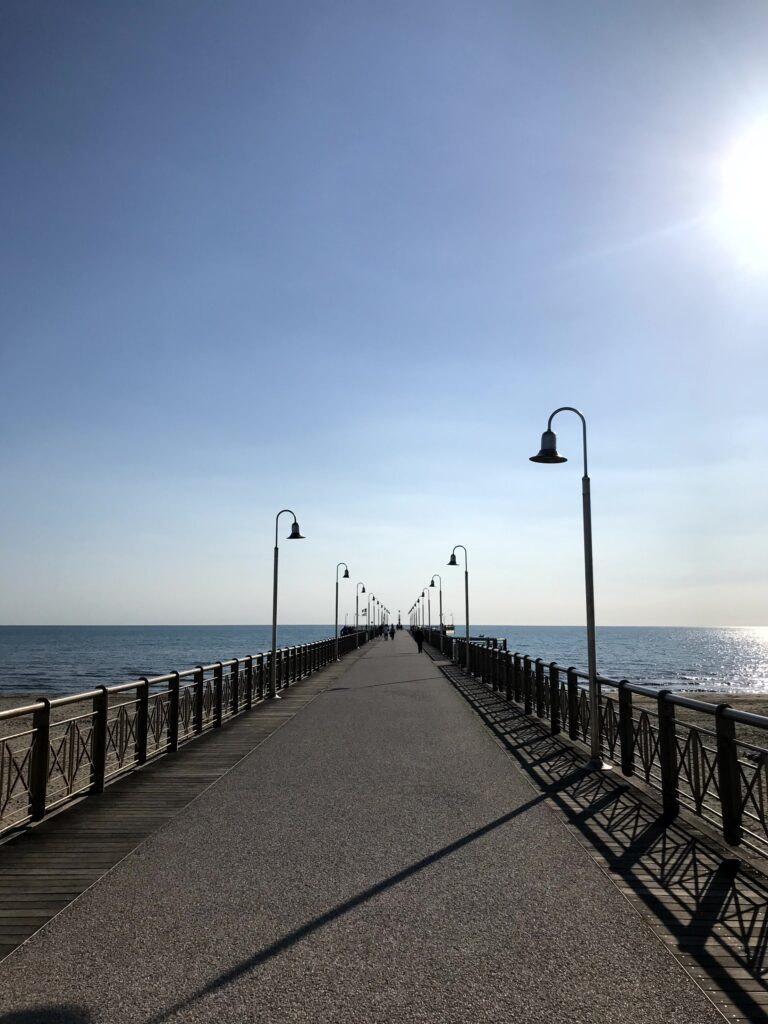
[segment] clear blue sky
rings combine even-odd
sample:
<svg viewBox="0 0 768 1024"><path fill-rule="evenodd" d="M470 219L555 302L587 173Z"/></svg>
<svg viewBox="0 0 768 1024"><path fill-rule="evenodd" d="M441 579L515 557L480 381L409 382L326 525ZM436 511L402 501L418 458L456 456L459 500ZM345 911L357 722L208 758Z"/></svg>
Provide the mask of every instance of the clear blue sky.
<svg viewBox="0 0 768 1024"><path fill-rule="evenodd" d="M330 622L337 560L402 617L433 571L444 572L446 610L462 618L462 573L444 567L454 543L469 548L474 620L497 623L583 622L579 429L575 418L558 419L560 447L573 461L554 468L529 463L555 405L579 405L589 420L598 620L602 624L767 624L768 620L768 356L768 270L745 255L738 233L723 227L723 162L741 137L768 115L768 6L762 0L630 2L340 2L5 0L0 11L0 216L3 298L0 304L0 621L7 623L243 623L269 620L274 514L285 505L296 510L306 541L281 547L281 618L294 622ZM347 584L341 612L352 608L354 587Z"/></svg>

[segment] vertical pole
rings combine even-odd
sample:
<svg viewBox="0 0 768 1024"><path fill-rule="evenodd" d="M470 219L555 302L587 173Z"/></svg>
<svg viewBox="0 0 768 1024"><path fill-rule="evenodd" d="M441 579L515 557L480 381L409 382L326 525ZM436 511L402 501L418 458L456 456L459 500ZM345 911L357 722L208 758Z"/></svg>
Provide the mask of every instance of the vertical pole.
<svg viewBox="0 0 768 1024"><path fill-rule="evenodd" d="M106 686L99 686L100 694L93 699L94 722L93 733L93 756L92 791L98 793L103 792L105 787L108 716L109 694Z"/></svg>
<svg viewBox="0 0 768 1024"><path fill-rule="evenodd" d="M532 692L532 664L530 656L525 655L523 659L523 675L524 697L524 708L525 714L530 715L533 709Z"/></svg>
<svg viewBox="0 0 768 1024"><path fill-rule="evenodd" d="M742 808L741 781L736 741L735 722L726 718L723 713L730 707L727 703L717 705L715 715L718 758L718 788L720 797L723 823L722 827L725 840L732 845L737 845L741 842L742 832Z"/></svg>
<svg viewBox="0 0 768 1024"><path fill-rule="evenodd" d="M468 569L465 567L465 602L466 624L467 659L467 668L469 668L470 633L469 599L468 580ZM466 550L465 552L465 566L466 564Z"/></svg>
<svg viewBox="0 0 768 1024"><path fill-rule="evenodd" d="M676 792L678 771L676 741L675 706L667 699L670 694L669 690L661 690L657 698L659 741L659 758L661 773L661 783L664 814L671 816L677 816L679 805Z"/></svg>
<svg viewBox="0 0 768 1024"><path fill-rule="evenodd" d="M233 714L237 713L239 709L239 702L240 698L239 689L240 667L240 659L235 658L231 670L231 678L232 680L230 702L230 709Z"/></svg>
<svg viewBox="0 0 768 1024"><path fill-rule="evenodd" d="M271 698L278 698L276 683L276 648L277 614L278 590L278 545L275 543L274 552L273 591L272 639L272 650L269 693Z"/></svg>
<svg viewBox="0 0 768 1024"><path fill-rule="evenodd" d="M619 682L618 698L619 706L619 730L622 773L626 776L634 775L634 754L632 708L632 693L628 688L629 682L625 679Z"/></svg>
<svg viewBox="0 0 768 1024"><path fill-rule="evenodd" d="M591 513L590 480L585 471L582 483L586 598L589 688L590 702L590 762L592 767L602 767L600 726L601 712L601 699L600 688L597 676L593 567Z"/></svg>
<svg viewBox="0 0 768 1024"><path fill-rule="evenodd" d="M540 719L544 714L544 676L543 672L544 666L543 661L539 656L535 660L535 688L536 714Z"/></svg>
<svg viewBox="0 0 768 1024"><path fill-rule="evenodd" d="M180 678L179 672L174 672L171 677L168 687L169 691L168 704L168 748L169 752L176 752L178 748L179 722Z"/></svg>
<svg viewBox="0 0 768 1024"><path fill-rule="evenodd" d="M556 735L560 733L560 688L559 669L556 662L551 662L549 668L550 696L550 717L551 731L552 735Z"/></svg>
<svg viewBox="0 0 768 1024"><path fill-rule="evenodd" d="M578 679L575 667L569 667L567 671L568 705L568 734L570 739L578 739L579 733L579 696Z"/></svg>
<svg viewBox="0 0 768 1024"><path fill-rule="evenodd" d="M214 671L214 727L217 728L221 727L223 715L223 665L220 661L215 664Z"/></svg>
<svg viewBox="0 0 768 1024"><path fill-rule="evenodd" d="M246 659L246 707L251 710L253 701L253 656L248 656Z"/></svg>
<svg viewBox="0 0 768 1024"><path fill-rule="evenodd" d="M136 740L137 764L143 764L147 761L149 717L148 709L149 693L149 682L146 677L142 677L137 687L138 693Z"/></svg>
<svg viewBox="0 0 768 1024"><path fill-rule="evenodd" d="M335 587L335 654L336 660L339 660L339 651L338 628L338 601L339 591L338 570L337 566L337 575Z"/></svg>
<svg viewBox="0 0 768 1024"><path fill-rule="evenodd" d="M359 590L356 584L356 593L355 616L355 625L356 643L356 647L359 647Z"/></svg>
<svg viewBox="0 0 768 1024"><path fill-rule="evenodd" d="M521 703L522 699L521 660L521 656L518 652L514 652L513 657L513 675L514 699L517 703Z"/></svg>
<svg viewBox="0 0 768 1024"><path fill-rule="evenodd" d="M204 670L203 666L198 666L195 675L195 696L194 719L194 734L200 734L203 729L204 680Z"/></svg>
<svg viewBox="0 0 768 1024"><path fill-rule="evenodd" d="M40 702L43 706L33 714L33 725L34 733L30 769L30 810L33 820L38 821L45 816L50 750L50 700L46 698L41 698Z"/></svg>

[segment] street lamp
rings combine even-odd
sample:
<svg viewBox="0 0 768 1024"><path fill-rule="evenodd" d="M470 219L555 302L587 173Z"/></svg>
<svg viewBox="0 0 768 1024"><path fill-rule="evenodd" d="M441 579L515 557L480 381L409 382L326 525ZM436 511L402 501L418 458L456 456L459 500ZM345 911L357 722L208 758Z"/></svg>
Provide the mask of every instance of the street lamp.
<svg viewBox="0 0 768 1024"><path fill-rule="evenodd" d="M343 564L345 569L342 579L349 579L349 572L346 563L342 562L337 564L336 571L335 598L335 655L337 662L339 659L338 632L338 615L339 593L339 569Z"/></svg>
<svg viewBox="0 0 768 1024"><path fill-rule="evenodd" d="M283 509L276 515L275 526L274 565L273 580L273 606L272 629L272 649L269 693L271 698L278 698L276 686L276 643L277 621L278 581L278 539L277 534L279 517L286 512L294 517L288 540L304 539L300 532L299 525L296 519L295 513L288 509Z"/></svg>
<svg viewBox="0 0 768 1024"><path fill-rule="evenodd" d="M431 642L431 603L429 589L427 586L426 590L427 600L428 622L428 635L430 638L430 644ZM423 589L422 594L422 599L425 592Z"/></svg>
<svg viewBox="0 0 768 1024"><path fill-rule="evenodd" d="M582 413L574 407L560 407L550 414L546 431L542 435L540 452L529 461L546 464L566 463L567 458L558 454L556 434L551 430L553 418L560 412L571 411L581 419L582 425L584 469L582 483L586 602L590 715L590 767L596 769L609 767L602 760L600 733L600 689L597 677L592 544L590 482L588 474L586 420Z"/></svg>
<svg viewBox="0 0 768 1024"><path fill-rule="evenodd" d="M469 612L468 577L468 568L467 549L462 545L456 545L453 550L448 565L453 567L458 565L456 558L455 552L459 547L464 551L465 565L465 601L466 623L466 668L469 672L470 625Z"/></svg>
<svg viewBox="0 0 768 1024"><path fill-rule="evenodd" d="M356 646L359 647L359 636L357 635L359 630L359 594L361 593L366 594L365 585L361 582L356 583L356 601L355 620L356 642ZM358 590L362 586L362 591Z"/></svg>
<svg viewBox="0 0 768 1024"><path fill-rule="evenodd" d="M442 636L443 629L443 620L442 597L442 579L440 574L433 574L430 585L431 589L435 587L435 576L440 580L439 591L439 629Z"/></svg>

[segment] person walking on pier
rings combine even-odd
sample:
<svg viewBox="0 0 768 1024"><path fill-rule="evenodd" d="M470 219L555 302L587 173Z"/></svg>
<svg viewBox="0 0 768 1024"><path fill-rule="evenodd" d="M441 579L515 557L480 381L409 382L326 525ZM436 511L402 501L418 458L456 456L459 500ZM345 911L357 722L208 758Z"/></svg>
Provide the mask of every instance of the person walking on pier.
<svg viewBox="0 0 768 1024"><path fill-rule="evenodd" d="M414 632L413 637L417 644L418 648L418 653L422 653L422 648L425 637L424 632L418 627Z"/></svg>
<svg viewBox="0 0 768 1024"><path fill-rule="evenodd" d="M394 625L390 625L389 633L390 639L394 639L396 630Z"/></svg>

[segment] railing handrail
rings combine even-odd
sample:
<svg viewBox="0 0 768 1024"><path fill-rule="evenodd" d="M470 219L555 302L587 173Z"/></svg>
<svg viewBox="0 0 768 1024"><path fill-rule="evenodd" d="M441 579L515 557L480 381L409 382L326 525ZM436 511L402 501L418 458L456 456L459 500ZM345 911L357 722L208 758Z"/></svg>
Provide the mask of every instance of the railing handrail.
<svg viewBox="0 0 768 1024"><path fill-rule="evenodd" d="M0 722L14 722L26 718L27 723L10 726L13 735L0 735L0 834L41 819L55 807L84 793L102 791L107 782L146 763L149 759L175 752L181 743L188 742L267 699L266 679L274 652L269 650L156 676L56 697L42 697L35 702L0 712ZM278 671L277 688L281 690L356 649L375 635L369 628L345 635L337 641L333 637L277 648L274 653ZM86 706L67 717L54 717L51 712L79 704ZM109 699L126 693L124 700Z"/></svg>
<svg viewBox="0 0 768 1024"><path fill-rule="evenodd" d="M719 829L728 845L747 846L764 858L768 853L768 716L732 708L725 700L715 703L671 691L598 676L603 687L599 691L599 748L625 777L640 776L646 784L660 793L664 813L672 817L684 809ZM566 729L570 740L592 745L592 711L589 690L582 684L589 676L573 667L567 668L500 647L451 638L433 630L429 639L482 684L515 702L529 715L548 720L553 736ZM692 712L704 720L676 716L677 707ZM758 735L739 735L736 725L751 727ZM633 703L633 694L646 698L649 704Z"/></svg>
<svg viewBox="0 0 768 1024"><path fill-rule="evenodd" d="M194 676L199 670L211 671L220 666L226 668L249 659L272 655L272 649L256 653L239 656L228 660L167 673L163 675L147 678L146 682L151 686L171 681L178 677ZM100 696L103 691L99 689L49 698L51 707L59 707ZM44 700L40 699L32 704L0 711L0 721L32 713L44 707ZM105 687L107 694L118 694L145 684L142 678L136 680ZM275 653L280 653L301 647L306 647L328 642L328 638L320 640L277 648ZM362 635L366 630L358 630ZM355 633L346 635L355 637Z"/></svg>
<svg viewBox="0 0 768 1024"><path fill-rule="evenodd" d="M673 691L666 687L659 688L647 686L624 679L618 680L597 674L598 684L610 686L617 689L624 688L641 696L656 698L664 692L666 702L700 713L712 716L717 714L718 705L708 701L698 700ZM768 730L768 715L761 715L754 712L747 712L729 706L720 713L725 717L735 722ZM588 681L589 677L587 672L571 667L567 669L558 663L544 660L545 664L557 664L562 671L570 671L578 678ZM521 651L507 652L512 658L516 655L522 658L529 656ZM449 637L458 644L466 644L466 637ZM485 648L484 644L472 641L474 646ZM723 694L723 704L727 704L727 694Z"/></svg>

